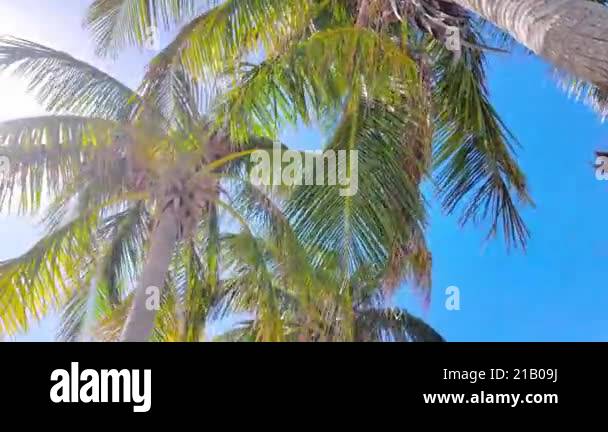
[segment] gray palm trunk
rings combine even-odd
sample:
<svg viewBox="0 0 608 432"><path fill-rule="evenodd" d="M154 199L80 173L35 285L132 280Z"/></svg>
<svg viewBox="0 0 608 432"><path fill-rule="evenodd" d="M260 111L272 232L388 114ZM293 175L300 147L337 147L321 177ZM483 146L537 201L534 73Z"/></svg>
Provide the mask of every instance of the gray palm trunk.
<svg viewBox="0 0 608 432"><path fill-rule="evenodd" d="M582 80L604 87L608 87L608 8L588 0L450 0L462 7L477 14L507 32L522 44L560 69L566 71Z"/></svg>
<svg viewBox="0 0 608 432"><path fill-rule="evenodd" d="M127 342L147 342L154 327L157 310L149 300L151 295L147 288L152 287L163 288L171 259L177 241L179 225L177 218L172 210L168 209L162 215L157 226L152 234L150 248L140 281L135 293L131 309L124 327L120 340Z"/></svg>

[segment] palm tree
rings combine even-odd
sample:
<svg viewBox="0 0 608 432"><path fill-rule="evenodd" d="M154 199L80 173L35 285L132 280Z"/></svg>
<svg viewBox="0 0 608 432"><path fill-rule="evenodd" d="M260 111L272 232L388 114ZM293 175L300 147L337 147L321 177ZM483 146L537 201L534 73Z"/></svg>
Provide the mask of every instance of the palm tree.
<svg viewBox="0 0 608 432"><path fill-rule="evenodd" d="M211 130L208 122L199 114L200 96L184 77L175 77L175 98L146 102L136 93L101 71L62 52L19 39L3 38L0 42L0 70L9 68L30 81L30 87L49 111L67 113L0 123L0 150L11 162L9 171L0 185L0 201L5 209L34 213L41 211L43 197L48 197L50 204L44 218L48 232L32 249L20 257L0 263L0 323L6 334L26 329L32 318L38 319L50 309L67 303L63 335L72 340L86 322L86 305L93 306L97 316L111 315L129 301L131 310L121 340L146 340L154 326L156 310L145 307L149 287L164 288L170 261L196 237L207 244L204 254L206 277L198 282L213 291L217 281L217 243L221 213L239 215L231 204L224 202L231 197L220 189L220 180L230 173L222 169L251 151L232 152L235 148L220 132ZM250 196L247 205L256 205L260 213L269 201L261 202ZM266 145L263 140L250 139L249 145ZM232 177L233 181L248 182L248 177ZM138 278L134 294L127 294Z"/></svg>
<svg viewBox="0 0 608 432"><path fill-rule="evenodd" d="M409 158L398 158L409 177L410 205L404 207L412 209L420 182L433 170L438 194L448 212L462 209L462 222L474 221L485 215L491 218L490 236L502 230L507 241L522 246L529 235L515 203L531 203L524 177L513 157L513 140L489 102L485 84L484 49L494 41L482 25L458 8L448 22L456 21L465 28L461 53L457 57L445 45L445 34L435 28L421 9L411 6L411 21L394 12L391 3L353 0L228 0L220 2L195 0L140 2L98 0L92 4L85 22L93 34L100 55L115 54L128 45L143 45L147 28L154 26L179 30L176 37L153 61L147 76L150 88L162 93L169 91L168 80L177 70L212 88L227 81L231 84L215 117L220 124L226 125L232 139L238 141L251 130L266 136L273 136L286 124L322 119L329 135L328 145L343 148L358 148L362 137L367 138L369 148L378 149L388 140ZM263 60L251 63L250 58L261 55ZM383 132L373 132L380 125ZM386 179L375 178L382 185Z"/></svg>
<svg viewBox="0 0 608 432"><path fill-rule="evenodd" d="M507 32L524 46L551 62L554 66L590 83L606 89L608 85L608 12L606 0L582 0L566 2L548 2L541 0L520 1L516 0L451 0L463 8L473 12Z"/></svg>
<svg viewBox="0 0 608 432"><path fill-rule="evenodd" d="M435 331L419 319L409 314L406 310L388 305L387 292L382 285L385 269L363 266L352 276L345 275L338 252L333 253L333 262L324 262L322 266L315 265L309 254L297 247L290 247L290 254L286 256L261 239L256 242L247 239L245 243L258 253L246 252L246 248L238 247L245 240L241 234L226 238L229 259L237 269L226 282L226 286L234 287L234 294L227 305L235 312L252 311L256 312L249 320L241 320L237 327L221 338L254 340L269 331L279 332L282 340L307 341L444 341ZM266 327L269 321L257 313L256 307L270 301L274 306L279 321L271 328ZM239 288L243 283L256 289L245 290ZM291 272L288 268L297 268L298 272ZM265 268L263 272L255 271L261 267Z"/></svg>
<svg viewBox="0 0 608 432"><path fill-rule="evenodd" d="M396 286L401 281L399 272L413 256L430 256L424 245L425 210L419 185L434 173L433 183L447 213L462 210L461 223L490 217L490 237L501 231L507 243L524 246L528 233L516 203L531 204L523 174L513 158L513 140L489 102L485 82L483 47L491 44L479 22L464 14L451 18L467 28L462 49L458 57L445 46L445 35L431 27L422 10L412 9L412 20L399 20L387 2L368 2L327 0L228 0L220 3L187 1L135 2L107 2L100 0L93 3L86 21L102 55L115 53L126 45L142 43L141 33L149 26L180 27L176 37L156 58L147 76L157 90L167 87L165 78L178 70L209 86L226 81L232 82L215 117L237 142L249 130L271 137L284 125L321 119L329 136L326 148L359 150L365 156L358 175L363 181L355 198L339 197L320 188L295 192L296 207L289 215L295 230L310 249L340 250L342 263L352 275L361 264L379 264L391 259L394 274L386 276ZM262 49L263 60L252 63L248 60ZM428 268L419 267L421 274L428 274ZM327 218L328 208L336 212ZM325 239L318 233L331 233ZM398 167L403 173L392 174Z"/></svg>
<svg viewBox="0 0 608 432"><path fill-rule="evenodd" d="M348 280L342 272L337 253L333 262L318 266L292 236L285 236L280 248L266 237L258 237L246 229L236 233L225 234L220 241L221 262L230 269L218 284L223 292L221 300L211 316L234 316L228 327L222 329L213 339L223 341L437 341L443 341L442 337L426 324L403 309L389 306L382 284L383 270L364 266ZM197 309L191 304L197 297L175 299L182 305L161 310L162 319L155 330L155 339L164 341L190 340L182 330L185 324L183 311ZM102 338L115 337L121 322L120 318L103 324ZM175 272L185 275L189 272Z"/></svg>
<svg viewBox="0 0 608 432"><path fill-rule="evenodd" d="M284 124L321 119L329 136L326 148L356 150L362 154L359 194L343 198L334 187L296 187L277 209L273 200L263 200L264 216L250 208L264 195L250 187L232 204L243 202L256 225L275 220L262 235L283 246L287 240L277 234L293 232L291 243L300 244L317 271L337 262L344 297L355 317L353 279L364 268L380 269L375 283L389 294L406 279L429 291L431 258L423 237L426 221L422 183L436 173L435 189L448 213L462 208L462 223L489 216L491 237L501 230L507 242L524 246L528 233L515 202L531 203L523 176L513 158L512 139L488 101L484 74L483 37L476 21L464 16L469 33L461 53L456 57L417 13L413 26L383 13L372 4L363 15L357 1L230 0L198 11L193 1L97 1L93 3L87 20L102 54L113 53L129 43L144 43L149 26L162 25L168 28L192 18L151 64L140 91L135 93L101 72L62 53L23 41L5 40L0 51L0 65L28 77L49 110L83 117L54 117L4 124L2 136L10 157L28 162L17 164L3 192L10 195L18 186L21 211L38 210L45 186L58 203L52 206L50 235L25 256L3 265L0 278L2 293L14 292L1 315L5 327L18 328L72 294L65 321L71 324L81 322L83 304L92 303L109 318L131 311L123 333L123 340L145 340L158 321L178 322L168 314L157 315L143 307L147 288L161 285L165 304L178 304L172 284L187 298L201 292L201 284L186 283L189 268L204 262L205 290L214 293L220 279L218 206L235 216L232 206L222 202L216 162L233 151L251 147L251 135L275 139ZM206 303L181 301L182 310L195 306L196 324L183 326L192 311L181 311L181 335L197 333L203 308L207 312L223 302L219 293ZM258 339L281 340L277 319L283 309L270 297L259 317L272 317ZM60 223L76 199L80 209L100 208L76 227ZM74 282L103 291L82 300L83 289L73 289ZM246 63L246 55L258 53L261 46L265 57L260 62ZM63 292L49 294L48 286L57 277ZM141 274L134 296L126 294L137 274ZM98 258L106 248L111 258L102 266ZM129 238L130 246L111 244L122 236ZM143 220L147 229L133 229L128 225ZM227 84L224 90L214 87L219 81ZM207 237L198 238L202 224ZM176 264L176 254L187 261ZM75 244L83 253L71 253Z"/></svg>
<svg viewBox="0 0 608 432"><path fill-rule="evenodd" d="M483 52L492 49L489 42L504 42L511 37L571 75L569 86L577 95L585 92L593 106L604 115L608 114L605 59L608 46L603 23L608 15L605 0L582 0L552 4L539 0L522 1L508 0L291 0L198 1L194 0L141 2L97 0L91 7L86 21L96 38L100 55L114 53L129 44L141 44L149 26L182 27L177 37L158 57L154 75L159 76L176 67L184 68L192 75L210 81L233 65L235 77L255 78L250 94L266 103L256 115L258 126L268 129L275 123L274 107L283 120L309 119L314 114L325 113L362 85L361 80L350 80L358 73L391 72L373 69L365 71L362 59L396 66L400 60L414 60L422 77L427 75L436 90L434 113L451 122L448 134L452 144L441 146L441 140L435 141L439 164L446 166L442 190L446 209L453 211L466 195L484 189L475 204L464 211L463 220L473 219L488 203L504 216L503 227L511 237L526 238L526 233L511 199L513 190L526 203L525 181L513 161L506 132L485 98ZM463 178L457 179L456 159L469 162L480 159L468 156L473 146L465 144L468 136L484 137L486 156L486 175L468 177L478 179L470 184ZM351 40L351 53L356 51L356 39L376 42L377 54L398 51L402 56L391 55L390 60L362 51L355 62L338 64L338 59L326 59L346 46L346 38ZM344 76L352 85L327 93L335 83L319 88L330 68L344 68ZM445 63L445 49L439 49L454 33L455 28L460 36L455 64ZM241 59L263 47L265 61L243 73ZM235 99L243 107L248 101L237 87ZM434 123L435 136L444 137L441 124ZM482 20L506 32L488 31ZM278 77L292 82L262 84ZM350 62L358 56L337 56ZM484 20L474 19L469 12L477 14ZM301 69L286 67L290 61ZM495 232L499 221L495 218L492 227Z"/></svg>
<svg viewBox="0 0 608 432"><path fill-rule="evenodd" d="M171 93L149 91L150 81L144 85L146 100L108 75L66 54L22 39L0 39L0 68L13 69L31 83L31 88L50 111L65 111L69 113L0 123L0 149L11 161L11 170L0 188L0 201L9 209L33 213L40 212L45 195L51 202L44 218L48 233L25 255L0 264L0 320L4 334L26 329L32 320L40 318L51 308L63 307L61 338L70 341L93 333L100 339L113 340L195 340L200 340L209 321L243 310L238 304L256 312L254 340L289 340L285 317L291 313L324 333L310 333L307 338L346 339L328 323L340 322L341 308L329 308L335 315L318 315L318 307L292 308L273 294L279 291L259 289L281 282L290 282L282 290L300 298L312 298L318 306L336 301L326 280L312 296L309 283L302 283L305 252L282 211L297 212L298 194L312 192L300 189L281 208L269 194L248 182L248 167L238 157L249 152L230 153L249 145L268 146L268 140L251 138L235 147L225 134L212 130L208 121L200 115L201 96L184 75L172 75ZM427 326L403 311L393 311L353 299L361 312L356 315L369 338L386 328L395 340L438 340ZM263 240L266 247L275 251L273 283L268 285L262 276L271 272L259 270L267 264L263 258L255 266L256 283L235 264ZM411 185L399 164L388 165L383 170L396 192ZM222 234L221 217L223 213L241 222L240 234ZM320 254L315 273L309 263L307 280L319 279L328 256L337 252L329 249ZM146 307L150 287L162 287L159 311ZM376 206L389 201L377 193ZM102 323L93 327L91 321Z"/></svg>
<svg viewBox="0 0 608 432"><path fill-rule="evenodd" d="M125 154L125 163L147 168L128 169L137 193L158 192L144 208L153 210L156 229L148 261L125 330L125 339L144 339L153 326L154 316L141 307L146 288L172 276L173 243L182 244L173 233L188 232L168 204L183 201L180 193L193 175L176 156L184 153L168 151L173 145L201 151L196 160L205 159L203 144L218 140L237 149L246 148L252 135L275 139L284 124L321 119L329 136L326 148L357 150L363 155L358 195L344 198L330 187L297 187L272 216L284 212L298 243L313 260L314 269L324 268L337 257L342 285L346 288L363 267L381 268L378 284L389 294L408 277L428 293L431 259L424 240L426 220L422 183L430 179L447 213L462 210L462 223L490 217L490 237L501 231L507 243L524 246L528 235L516 202L531 203L524 177L513 158L513 140L487 99L483 51L491 44L479 22L459 10L443 19L455 21L465 29L460 52L446 45L446 33L440 31L414 1L407 19L397 3L349 0L228 0L220 4L190 0L132 1L95 0L86 21L95 36L99 54L113 54L128 44L144 44L150 26L181 27L175 39L152 61L139 93L127 91L105 75L80 63L74 69L69 56L40 47L30 59L9 50L4 67L22 63L17 71L29 75L50 109L129 124L123 148L134 146L153 153L142 160ZM206 121L194 123L204 134L189 145L195 115L189 100L205 106L205 97L220 103L208 104ZM148 163L169 152L175 163L158 162L156 170L147 169ZM210 258L212 286L219 280L216 258ZM217 193L209 194L209 180L204 180L204 202L215 202ZM262 48L262 61L246 62ZM31 196L38 206L42 192L37 188ZM65 182L57 176L51 183L56 189ZM21 145L25 136L20 129L14 133ZM345 288L346 298L354 299L353 289ZM141 137L141 133L150 127L152 138ZM34 186L40 186L48 176L42 175ZM40 85L57 80L55 86ZM149 145L158 141L172 145Z"/></svg>
<svg viewBox="0 0 608 432"><path fill-rule="evenodd" d="M462 40L457 43L452 39L453 46L470 45L468 38L469 30L465 17L471 13L490 25L489 31L495 33L503 41L513 40L550 62L563 78L564 87L577 98L581 97L604 118L608 115L608 75L605 63L608 56L608 28L604 24L608 16L607 2L603 0L578 0L570 2L548 2L541 0L520 1L515 0L388 0L380 3L385 16L419 21L426 30L441 40L460 35ZM478 44L477 49L494 50L490 47Z"/></svg>

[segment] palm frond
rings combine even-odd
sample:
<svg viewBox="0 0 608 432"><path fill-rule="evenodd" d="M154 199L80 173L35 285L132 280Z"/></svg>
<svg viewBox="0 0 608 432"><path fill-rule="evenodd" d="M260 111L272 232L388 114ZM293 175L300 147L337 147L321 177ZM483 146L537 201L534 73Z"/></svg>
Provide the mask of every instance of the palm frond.
<svg viewBox="0 0 608 432"><path fill-rule="evenodd" d="M418 142L407 140L408 129L417 127L410 118L393 115L387 111L382 117L373 109L367 110L365 104L356 103L345 110L342 120L326 149L357 151L358 168L351 178L359 183L355 194L342 196L340 185L298 186L287 206L286 211L298 236L313 256L325 253L341 255L342 270L350 274L363 265L384 265L395 241L407 241L415 227L424 223L424 207L416 179L404 169L404 162L414 160L412 156ZM417 170L425 170L420 165ZM356 155L351 152L350 159Z"/></svg>
<svg viewBox="0 0 608 432"><path fill-rule="evenodd" d="M418 342L444 342L444 339L433 329L427 324L402 309L387 308L385 309L367 309L358 312L356 320L356 339L360 341L373 341Z"/></svg>
<svg viewBox="0 0 608 432"><path fill-rule="evenodd" d="M562 86L569 96L570 96L576 100L581 100L597 113L603 121L608 117L608 88L603 87L585 82L577 78L556 71L558 78Z"/></svg>
<svg viewBox="0 0 608 432"><path fill-rule="evenodd" d="M67 113L90 117L96 117L111 120L126 120L132 113L133 102L138 101L138 94L114 78L91 65L75 58L68 54L30 41L12 37L0 37L0 71L9 70L28 81L28 90L35 92L38 100L46 110L55 113Z"/></svg>
<svg viewBox="0 0 608 432"><path fill-rule="evenodd" d="M0 263L0 327L4 333L12 334L19 330L27 330L32 320L39 320L49 311L65 303L76 290L91 258L93 239L91 227L95 226L98 214L91 214L78 218L46 235L27 252L21 256Z"/></svg>
<svg viewBox="0 0 608 432"><path fill-rule="evenodd" d="M141 86L142 101L139 105L141 109L152 108L160 113L169 123L170 127L178 129L186 135L193 132L203 121L203 114L208 111L218 93L218 89L205 87L199 82L179 63L167 65L166 69L162 69L153 63L150 66Z"/></svg>
<svg viewBox="0 0 608 432"><path fill-rule="evenodd" d="M95 300L96 293L93 285L92 272L90 271L83 276L79 289L74 290L66 301L62 308L59 327L57 331L57 340L67 342L75 342L83 339L86 332L87 320L87 314L91 305Z"/></svg>
<svg viewBox="0 0 608 432"><path fill-rule="evenodd" d="M315 2L310 0L226 0L220 5L205 12L184 27L173 43L160 55L161 61L172 62L179 56L186 67L198 78L210 78L234 66L246 56L261 49L270 56L288 41L299 36L310 23L315 9Z"/></svg>
<svg viewBox="0 0 608 432"><path fill-rule="evenodd" d="M140 202L133 205L121 212L111 216L105 220L99 230L100 241L106 243L101 248L101 254L96 282L100 291L104 292L110 305L115 306L124 298L129 287L134 285L143 261L150 223L150 219L144 204Z"/></svg>
<svg viewBox="0 0 608 432"><path fill-rule="evenodd" d="M85 21L85 27L91 31L96 44L96 50L98 55L115 55L120 49L130 46L142 46L148 39L153 36L152 31L160 31L161 27L167 30L195 14L200 2L195 0L96 0L90 5ZM215 0L207 0L203 3L216 4Z"/></svg>
<svg viewBox="0 0 608 432"><path fill-rule="evenodd" d="M171 270L171 278L173 282L175 293L176 308L181 313L180 322L181 341L199 341L204 333L205 327L211 315L211 309L215 306L217 291L210 286L210 275L207 267L204 263L196 241L188 241L182 248L175 258ZM205 236L205 241L209 243L209 238Z"/></svg>
<svg viewBox="0 0 608 432"><path fill-rule="evenodd" d="M274 280L272 266L272 257L265 244L264 240L253 237L250 232L242 231L241 233L226 235L222 238L223 248L222 260L232 271L230 277L223 282L226 290L233 293L225 299L229 303L225 306L234 312L252 312L256 315L253 326L256 336L256 340L265 341L282 341L286 339L284 320L281 310L281 293Z"/></svg>
<svg viewBox="0 0 608 432"><path fill-rule="evenodd" d="M112 122L100 119L71 116L44 116L9 121L0 123L0 155L8 157L9 163L8 175L0 183L0 208L6 203L10 209L12 197L16 195L21 211L34 211L39 208L43 193L47 193L52 197L60 193L65 186L74 183L86 165L91 163L94 157L99 157L103 150L108 148L117 125Z"/></svg>
<svg viewBox="0 0 608 432"><path fill-rule="evenodd" d="M508 131L489 102L485 82L483 53L476 51L466 51L458 63L453 65L449 55L444 52L439 55L435 68L436 91L434 96L438 114L436 120L438 125L434 158L438 191L443 201L444 208L449 214L462 207L461 223L490 218L489 237L495 236L501 229L505 242L509 245L525 247L529 233L518 208L518 204L532 205L524 175L514 159L513 137Z"/></svg>
<svg viewBox="0 0 608 432"><path fill-rule="evenodd" d="M416 64L389 38L366 29L339 27L317 32L305 40L291 46L289 50L258 65L241 68L240 78L236 86L227 93L224 103L219 105L218 112L219 123L227 126L234 140L243 139L252 133L262 136L272 136L285 122L295 124L301 119L307 124L311 118L317 118L341 112L344 100L354 94L364 93L370 99L389 99L395 96L394 88L406 93L413 89L418 90Z"/></svg>

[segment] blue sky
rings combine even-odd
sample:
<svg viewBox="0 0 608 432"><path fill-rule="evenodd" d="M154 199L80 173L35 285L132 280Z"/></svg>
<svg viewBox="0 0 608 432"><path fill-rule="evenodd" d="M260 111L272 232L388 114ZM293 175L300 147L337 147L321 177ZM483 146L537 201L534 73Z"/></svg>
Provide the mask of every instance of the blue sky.
<svg viewBox="0 0 608 432"><path fill-rule="evenodd" d="M570 99L557 86L548 66L532 56L518 54L511 56L492 56L489 77L491 98L505 122L521 144L518 160L526 173L536 208L524 210L524 215L532 233L527 252L508 251L500 240L485 242L485 227L459 227L456 218L444 216L436 205L432 206L429 240L434 260L432 304L425 310L407 288L398 293L395 302L422 316L447 339L453 341L608 341L608 268L605 264L608 254L608 249L602 224L608 211L608 182L596 181L593 166L595 149L608 149L608 129L592 111L581 103ZM91 62L133 86L137 84L146 62L154 53L129 51L115 62L94 58L90 38L80 27L87 0L63 0L60 6L53 0L0 0L0 34L6 33L48 44ZM38 232L31 218L0 216L0 260L23 252L36 240ZM0 121L43 113L33 99L25 95L23 85L15 80L0 76ZM320 144L320 135L313 130L285 131L284 136L295 147L314 148ZM26 335L19 336L17 340L52 340L57 319L52 317ZM449 312L445 307L445 288L456 285L460 290L461 310Z"/></svg>

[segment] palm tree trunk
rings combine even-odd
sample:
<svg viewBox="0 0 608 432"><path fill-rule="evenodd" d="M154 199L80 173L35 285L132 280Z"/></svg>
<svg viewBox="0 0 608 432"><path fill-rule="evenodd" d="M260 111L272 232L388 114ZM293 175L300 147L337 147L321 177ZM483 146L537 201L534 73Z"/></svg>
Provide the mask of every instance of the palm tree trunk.
<svg viewBox="0 0 608 432"><path fill-rule="evenodd" d="M466 9L472 11L509 33L522 44L560 69L564 70L583 80L601 86L608 86L608 8L597 3L585 0L450 0Z"/></svg>
<svg viewBox="0 0 608 432"><path fill-rule="evenodd" d="M173 211L169 209L162 214L159 222L152 235L149 253L143 271L140 283L135 293L131 310L128 317L120 340L128 342L142 342L148 340L153 328L157 310L149 305L150 292L146 292L149 287L156 287L162 289L176 243L178 234L178 221Z"/></svg>

